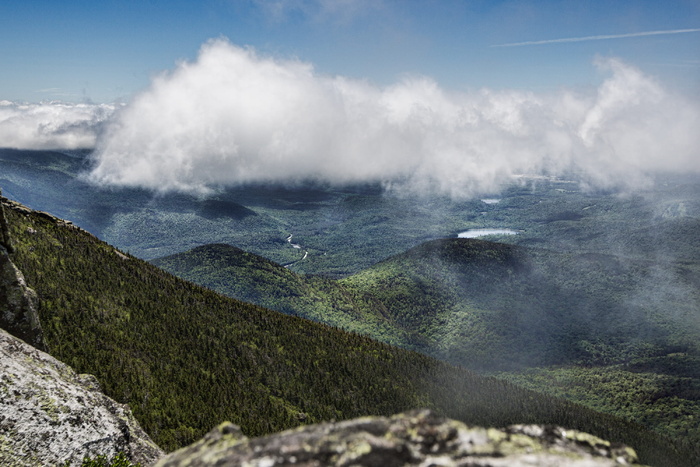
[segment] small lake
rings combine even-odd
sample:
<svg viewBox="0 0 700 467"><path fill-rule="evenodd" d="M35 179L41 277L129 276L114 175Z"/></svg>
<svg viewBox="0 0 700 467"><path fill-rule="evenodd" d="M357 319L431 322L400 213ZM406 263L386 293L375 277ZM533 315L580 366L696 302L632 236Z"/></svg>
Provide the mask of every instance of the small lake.
<svg viewBox="0 0 700 467"><path fill-rule="evenodd" d="M509 229L471 229L466 231L465 231L458 234L458 238L475 238L490 235L515 235L519 232Z"/></svg>

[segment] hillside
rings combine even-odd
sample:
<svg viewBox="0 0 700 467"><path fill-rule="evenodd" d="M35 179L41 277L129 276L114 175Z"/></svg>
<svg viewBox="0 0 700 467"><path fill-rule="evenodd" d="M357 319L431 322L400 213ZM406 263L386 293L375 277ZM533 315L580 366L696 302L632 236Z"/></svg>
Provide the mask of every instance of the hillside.
<svg viewBox="0 0 700 467"><path fill-rule="evenodd" d="M155 259L151 263L168 271L179 277L205 286L225 295L268 308L367 335L391 344L412 347L420 338L404 331L394 319L376 311L385 308L380 301L371 296L358 294L335 280L317 276L308 276L296 273L285 267L267 259L226 244L213 244L199 247L183 253Z"/></svg>
<svg viewBox="0 0 700 467"><path fill-rule="evenodd" d="M228 295L288 313L328 323L487 373L496 372L521 384L634 420L665 434L683 439L690 444L700 442L700 358L697 323L699 273L695 262L663 263L592 253L571 254L470 239L446 239L426 243L340 281L296 274L270 261L227 245L210 245L154 261L159 267ZM528 378L534 374L533 368L542 368L542 378Z"/></svg>
<svg viewBox="0 0 700 467"><path fill-rule="evenodd" d="M666 262L641 260L603 254L558 252L483 242L452 239L427 243L340 282L384 302L388 315L426 338L430 355L502 376L525 386L633 420L693 445L700 443L700 332L698 314L700 307L700 267L693 261Z"/></svg>
<svg viewBox="0 0 700 467"><path fill-rule="evenodd" d="M700 329L695 318L700 302L700 270L695 263L655 263L603 254L558 252L469 239L444 239L425 243L341 281L347 288L381 300L391 318L429 338L431 347L445 353L443 358L483 369L570 363L594 364L619 362L655 352L689 352L697 356ZM606 349L593 350L597 341Z"/></svg>
<svg viewBox="0 0 700 467"><path fill-rule="evenodd" d="M96 374L108 396L129 404L141 425L160 446L170 450L193 441L225 418L239 424L247 435L253 436L311 422L372 414L387 415L416 407L427 407L468 423L499 426L515 423L552 423L586 431L609 440L624 442L638 449L642 462L660 465L674 459L680 466L691 454L677 455L669 440L658 437L636 425L562 401L523 390L499 380L480 377L462 369L355 334L233 300L181 280L131 256L126 255L84 231L46 215L13 206L7 213L14 249L13 259L38 294L40 318L49 352L82 373Z"/></svg>

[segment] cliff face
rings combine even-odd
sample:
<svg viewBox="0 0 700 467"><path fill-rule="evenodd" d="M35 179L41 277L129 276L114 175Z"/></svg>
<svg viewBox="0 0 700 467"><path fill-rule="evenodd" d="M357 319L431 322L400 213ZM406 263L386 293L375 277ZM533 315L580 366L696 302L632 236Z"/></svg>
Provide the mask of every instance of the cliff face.
<svg viewBox="0 0 700 467"><path fill-rule="evenodd" d="M527 425L513 426L502 430L468 427L462 423L437 416L424 409L390 417L366 417L344 422L313 425L257 439L247 439L235 425L224 423L192 445L170 454L156 463L157 467L266 465L341 466L379 466L392 467L421 465L515 467L521 466L582 467L636 464L636 456L633 450L622 445L615 445L585 433L549 426Z"/></svg>
<svg viewBox="0 0 700 467"><path fill-rule="evenodd" d="M0 328L4 329L17 337L42 350L46 350L37 310L37 297L35 292L27 286L23 275L20 270L16 268L10 258L10 254L13 249L8 227L2 203L0 201Z"/></svg>
<svg viewBox="0 0 700 467"><path fill-rule="evenodd" d="M3 203L2 192L0 188L0 245L4 247L9 253L13 252L12 248L12 244L10 236L9 227L5 216Z"/></svg>
<svg viewBox="0 0 700 467"><path fill-rule="evenodd" d="M66 365L0 329L0 465L25 466L55 465L68 461L79 466L84 456L96 457L101 454L110 458L123 451L128 458L148 465L164 454L139 427L128 406L117 403L100 392L98 381L92 375L79 375Z"/></svg>

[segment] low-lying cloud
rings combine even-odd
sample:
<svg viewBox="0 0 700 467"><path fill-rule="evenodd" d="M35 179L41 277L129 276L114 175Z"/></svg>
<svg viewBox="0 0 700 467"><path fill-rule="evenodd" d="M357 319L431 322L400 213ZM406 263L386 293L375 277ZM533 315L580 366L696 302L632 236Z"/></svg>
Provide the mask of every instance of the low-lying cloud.
<svg viewBox="0 0 700 467"><path fill-rule="evenodd" d="M78 149L94 147L101 127L108 118L113 114L115 109L114 105L75 104L59 102L45 102L36 104L16 103L8 101L0 101L0 147L23 149Z"/></svg>
<svg viewBox="0 0 700 467"><path fill-rule="evenodd" d="M260 182L291 182L309 179L340 183L375 181L394 188L461 196L494 191L518 174L576 174L595 186L634 185L654 171L700 171L700 111L697 104L677 97L637 69L614 59L600 59L595 63L608 78L590 92L566 90L539 94L525 91L484 89L473 92L449 92L427 77L411 77L384 88L363 81L317 74L309 63L260 56L252 49L237 47L222 39L204 44L196 61L180 63L175 70L157 77L148 89L115 114L98 140L89 180L102 184L143 187L160 191L180 191L204 193L222 186Z"/></svg>

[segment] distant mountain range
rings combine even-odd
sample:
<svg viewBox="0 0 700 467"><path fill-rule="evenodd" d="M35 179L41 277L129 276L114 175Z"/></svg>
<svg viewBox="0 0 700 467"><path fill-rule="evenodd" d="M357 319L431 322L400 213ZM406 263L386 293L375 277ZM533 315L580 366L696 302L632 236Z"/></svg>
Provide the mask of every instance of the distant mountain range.
<svg viewBox="0 0 700 467"><path fill-rule="evenodd" d="M651 260L700 260L700 181L697 176L659 178L654 186L633 194L588 191L579 183L569 180L521 177L501 193L470 200L385 195L379 186L369 185L336 187L316 183L292 186L254 185L226 188L205 199L181 194L157 194L137 189L117 189L88 185L79 175L89 167L89 154L0 149L0 186L7 197L71 221L118 248L147 260L183 252L206 244L225 243L265 257L296 272L339 278L362 270L429 240L453 237L470 229L507 228L519 234L488 238L503 242L560 251L600 253Z"/></svg>

